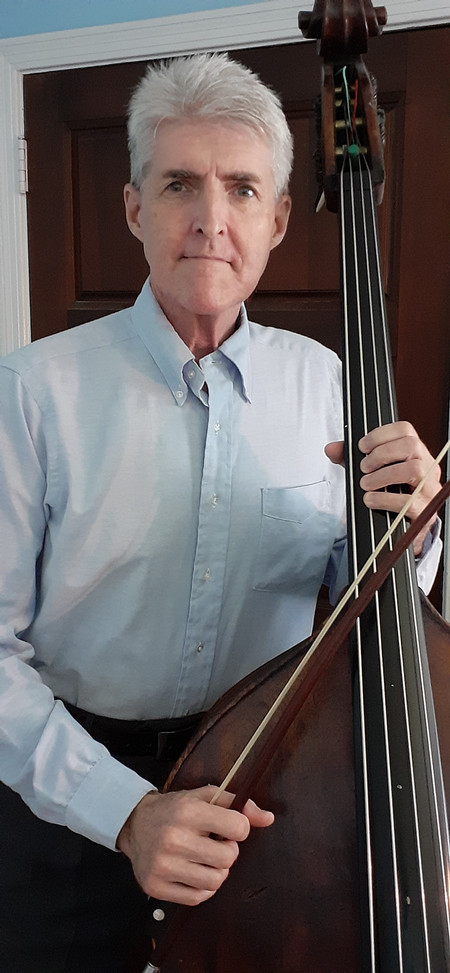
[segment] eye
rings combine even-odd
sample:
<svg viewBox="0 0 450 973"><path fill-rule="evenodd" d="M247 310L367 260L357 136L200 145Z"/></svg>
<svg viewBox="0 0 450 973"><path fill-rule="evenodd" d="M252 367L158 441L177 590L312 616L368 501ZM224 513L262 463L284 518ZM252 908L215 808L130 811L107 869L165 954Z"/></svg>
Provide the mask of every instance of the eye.
<svg viewBox="0 0 450 973"><path fill-rule="evenodd" d="M186 188L184 184L179 180L174 180L168 184L166 188L167 192L176 194L183 192Z"/></svg>
<svg viewBox="0 0 450 973"><path fill-rule="evenodd" d="M237 194L242 197L247 198L251 198L256 195L255 191L251 186L247 185L242 185L237 187Z"/></svg>

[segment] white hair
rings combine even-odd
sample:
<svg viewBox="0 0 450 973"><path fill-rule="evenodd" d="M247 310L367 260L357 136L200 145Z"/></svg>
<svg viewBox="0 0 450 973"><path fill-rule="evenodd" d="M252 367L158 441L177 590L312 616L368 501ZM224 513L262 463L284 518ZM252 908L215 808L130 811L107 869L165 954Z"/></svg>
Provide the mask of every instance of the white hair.
<svg viewBox="0 0 450 973"><path fill-rule="evenodd" d="M199 119L243 124L266 137L272 149L272 163L276 198L287 191L293 158L293 140L278 96L268 87L251 70L222 53L195 55L149 65L146 73L131 98L128 116L128 139L131 169L131 183L139 189L150 167L155 136L159 124L164 120L182 121L188 119Z"/></svg>

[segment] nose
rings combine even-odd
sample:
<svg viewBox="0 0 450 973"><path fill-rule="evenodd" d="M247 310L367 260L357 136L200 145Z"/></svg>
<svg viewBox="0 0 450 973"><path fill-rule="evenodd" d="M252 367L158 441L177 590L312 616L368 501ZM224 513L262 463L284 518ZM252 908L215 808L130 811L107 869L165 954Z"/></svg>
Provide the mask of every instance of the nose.
<svg viewBox="0 0 450 973"><path fill-rule="evenodd" d="M193 219L192 228L195 233L204 235L207 239L212 239L225 233L227 224L226 211L226 195L224 190L220 186L216 187L204 187L200 193L199 193L195 202L195 210Z"/></svg>

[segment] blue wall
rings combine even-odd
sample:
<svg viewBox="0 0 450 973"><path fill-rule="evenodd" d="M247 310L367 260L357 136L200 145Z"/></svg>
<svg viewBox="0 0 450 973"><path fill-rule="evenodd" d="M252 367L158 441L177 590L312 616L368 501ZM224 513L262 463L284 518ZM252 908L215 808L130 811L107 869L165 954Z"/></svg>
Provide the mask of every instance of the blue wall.
<svg viewBox="0 0 450 973"><path fill-rule="evenodd" d="M258 0L0 0L0 38L4 38L69 29L132 21L242 5Z"/></svg>

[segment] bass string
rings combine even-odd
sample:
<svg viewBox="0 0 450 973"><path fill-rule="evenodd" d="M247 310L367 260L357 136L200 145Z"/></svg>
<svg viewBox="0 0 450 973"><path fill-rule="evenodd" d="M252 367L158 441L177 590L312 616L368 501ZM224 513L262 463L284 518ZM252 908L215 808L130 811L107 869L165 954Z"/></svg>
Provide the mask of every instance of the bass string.
<svg viewBox="0 0 450 973"><path fill-rule="evenodd" d="M343 266L342 274L344 302L343 317L347 407L346 411L348 455L347 473L349 477L348 506L351 522L350 537L355 575L358 571L356 492L357 488L353 458L356 452L354 440L353 419L356 409L361 411L364 435L369 432L367 395L366 357L364 347L361 302L362 272L361 265L361 253L357 236L356 204L352 162L347 154L341 173L341 251ZM367 721L364 688L363 659L361 625L358 618L355 630L359 691L358 697L361 746L366 858L368 922L371 970L376 969L376 939L374 889L371 879L373 858L368 755L366 727ZM372 345L371 354L375 367L375 377L377 425L382 424L378 378L378 366L374 336L374 317L371 287L366 284L373 279L370 272L366 222L364 219L364 242L363 255L370 326L369 332ZM387 718L383 689L380 685L383 705L384 754L388 776L391 781L388 757L387 730ZM390 825L391 859L395 867L395 833L390 785L389 791L390 797L389 815ZM355 351L360 369L356 389L354 381L350 381L351 369L350 354ZM382 664L379 600L377 592L375 599L375 605L379 656ZM375 546L375 537L372 510L367 512L372 552ZM396 899L396 932L399 956L401 939L400 923L397 894ZM364 194L362 185L360 156L359 155L360 191L358 198L364 214ZM356 324L350 336L350 302L356 314ZM348 292L348 281L354 279L353 302ZM350 277L347 261L352 257L354 274ZM349 192L345 193L343 184L347 173ZM350 219L347 212L347 199L350 203ZM397 874L395 876L396 889L398 887ZM350 249L347 243L350 236ZM374 561L373 570L377 567Z"/></svg>
<svg viewBox="0 0 450 973"><path fill-rule="evenodd" d="M373 260L373 255L378 253L376 230L366 203L372 195L370 176L362 171L360 155L355 175L350 161L349 174L351 206L351 222L350 235L352 240L357 284L357 327L360 373L358 393L363 404L366 433L368 409L366 400L369 381L365 368L366 362L373 367L377 424L395 418L395 404L393 391L389 384L390 371L385 345L380 356L377 339L378 330L385 334L386 327L380 265ZM378 650L378 669L376 690L381 707L383 743L379 736L378 760L382 759L387 782L386 796L389 825L390 858L393 889L392 903L397 947L398 970L403 970L402 948L401 901L398 867L397 827L394 804L394 787L389 719L386 695L386 679L385 664L387 651L396 651L401 669L402 707L408 741L408 770L412 796L414 828L413 839L417 854L422 924L428 968L430 963L421 849L418 823L415 772L411 754L411 739L403 660L403 639L399 613L395 571L392 576L393 626L391 616L389 630L386 634L379 594L374 599L375 633ZM371 797L366 728L366 693L361 626L359 620L356 630L359 688L359 700L363 770L367 881L371 961L374 970L376 961L376 919L374 903L373 867L373 840L371 814ZM369 347L364 348L364 334L359 287L366 297L365 312L368 316ZM382 373L388 388L388 415L383 415L380 382ZM374 546L374 515L369 511L372 550ZM349 383L349 395L353 401L355 395L355 387ZM362 228L363 246L358 238L357 227ZM348 411L350 424L353 410ZM370 693L376 689L371 683ZM358 185L355 193L355 181Z"/></svg>
<svg viewBox="0 0 450 973"><path fill-rule="evenodd" d="M356 244L354 228L355 218L353 212L350 224L353 228L353 247L347 248L347 232L346 195L344 191L344 176L347 166L351 170L347 152L340 172L340 227L341 239L340 246L342 273L342 311L344 336L343 347L344 368L347 379L344 389L346 397L346 442L348 459L346 472L348 501L347 508L347 517L349 521L347 531L347 542L351 549L351 557L357 577L358 559L356 541L357 536L355 496L357 487L352 459L355 453L354 435L352 417L352 391L348 377L351 371L349 327L350 301L349 289L350 271L349 263L352 256L355 264L353 277L355 290L354 302L357 308L358 345L357 352L359 362L360 382L361 390L364 384L364 374L361 359L362 348L359 279L356 270ZM369 805L367 797L369 788L368 783L367 748L365 729L364 697L361 692L359 697L360 715L363 791L364 797L365 835L370 836L370 824ZM375 965L375 940L373 886L369 881L367 885L370 958L372 970ZM362 680L360 623L358 618L355 628L355 636L357 643L358 675L360 686ZM363 427L364 434L368 432L368 422L365 397L360 395ZM366 840L366 873L370 875L371 855L370 842ZM357 597L359 587L354 590ZM354 198L351 204L354 208Z"/></svg>
<svg viewBox="0 0 450 973"><path fill-rule="evenodd" d="M395 397L389 365L389 354L373 197L368 173L364 188L361 161L359 156L356 178L359 182L359 191L355 196L353 169L350 163L351 233L356 271L357 310L360 371L360 394L365 423L368 412L366 405L366 388L368 384L365 372L366 354L361 351L363 333L359 295L359 282L368 283L371 346L369 353L375 364L375 386L379 425L383 420L381 403L382 397L378 382L381 368L387 381L389 405L388 419L395 418ZM376 627L378 645L380 682L379 687L382 704L384 739L383 757L387 773L390 831L395 891L396 924L399 970L403 969L401 914L397 857L396 820L394 810L390 731L386 697L384 664L386 649L385 642L387 634L391 649L396 638L401 680L413 818L414 824L413 834L418 866L419 896L427 969L431 971L429 936L429 921L425 891L422 843L419 821L416 773L412 747L410 707L405 675L405 654L400 617L397 577L395 567L392 573L392 594L394 609L395 631L383 632L379 595L375 595ZM365 706L361 630L358 622L357 647L359 672L366 835L367 875L371 874L372 850L369 791L367 769L367 743L365 733ZM411 647L415 659L423 699L425 699L425 683L420 649L418 603L414 597L409 597L413 634ZM448 862L448 850L442 829L438 829L439 861L443 886L446 890L446 870ZM368 888L372 964L375 969L375 920L373 906L373 892L369 881ZM431 796L434 803L435 821L440 820L434 762L431 758L430 767L432 779ZM406 559L406 578L411 592L416 581L412 557ZM380 328L375 329L374 305L382 319L381 334L383 343L380 355L377 339ZM424 716L426 741L431 754L430 716L425 705ZM357 217L363 220L364 247L357 244ZM373 517L371 511L369 515L373 542ZM352 411L349 407L348 412L350 428ZM347 393L354 397L354 388ZM386 514L388 523L392 518L390 514ZM379 293L372 294L371 286ZM348 328L348 315L344 322ZM356 211L359 204L362 213ZM347 337L347 349L351 345Z"/></svg>
<svg viewBox="0 0 450 973"><path fill-rule="evenodd" d="M416 852L419 862L423 894L422 905L425 921L426 945L428 953L428 963L431 971L432 965L429 949L428 920L424 879L423 856L418 814L416 775L411 737L411 719L409 699L406 684L403 649L403 643L400 636L399 645L405 713L407 724L410 766L416 822ZM439 851L439 865L441 873L442 887L447 894L447 876L449 857L449 851L447 821L442 822L437 791L443 792L440 764L430 758L431 788L431 795L434 806L435 820L441 823L438 829ZM420 634L419 603L417 598L410 598L410 615L414 629L413 647L416 670L420 687L421 699L426 700L427 693L423 659L420 649ZM431 728L429 707L424 705L424 729L428 753L432 753L435 728ZM410 591L418 586L412 557L405 557L405 563L407 579ZM378 268L377 278L380 288L380 303L385 317L379 252L379 248L375 247L375 252ZM384 357L390 360L390 351L387 340L388 334L387 325L384 316L384 325L380 332L384 342ZM376 227L375 207L373 194L369 193L367 209L372 224ZM389 394L393 409L395 409L395 392L393 386L392 369L387 369L387 378L389 385ZM393 591L396 602L396 612L399 619L397 574L394 567L392 574ZM440 777L439 788L436 779L436 770L438 766ZM398 630L401 637L400 621L398 622ZM433 705L430 710L434 716Z"/></svg>

